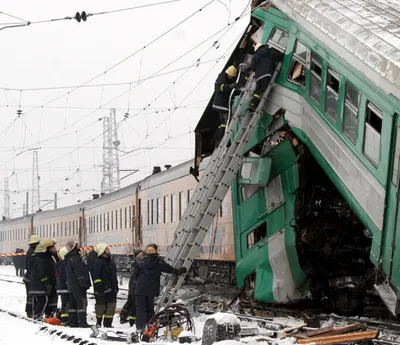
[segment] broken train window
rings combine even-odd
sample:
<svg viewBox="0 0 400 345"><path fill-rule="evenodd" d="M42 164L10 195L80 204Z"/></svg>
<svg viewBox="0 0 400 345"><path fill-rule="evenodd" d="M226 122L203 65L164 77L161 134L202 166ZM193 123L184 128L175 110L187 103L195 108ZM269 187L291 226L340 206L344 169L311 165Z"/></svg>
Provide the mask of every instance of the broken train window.
<svg viewBox="0 0 400 345"><path fill-rule="evenodd" d="M247 235L247 248L249 249L253 247L256 244L264 239L267 235L267 223L265 222L263 223L257 227Z"/></svg>
<svg viewBox="0 0 400 345"><path fill-rule="evenodd" d="M279 51L283 53L285 53L285 52L287 48L289 39L289 33L278 28L274 28L270 37L267 44L273 47Z"/></svg>
<svg viewBox="0 0 400 345"><path fill-rule="evenodd" d="M288 80L294 83L299 85L304 88L305 84L305 70L307 55L307 47L297 40L295 46L291 62L288 76Z"/></svg>

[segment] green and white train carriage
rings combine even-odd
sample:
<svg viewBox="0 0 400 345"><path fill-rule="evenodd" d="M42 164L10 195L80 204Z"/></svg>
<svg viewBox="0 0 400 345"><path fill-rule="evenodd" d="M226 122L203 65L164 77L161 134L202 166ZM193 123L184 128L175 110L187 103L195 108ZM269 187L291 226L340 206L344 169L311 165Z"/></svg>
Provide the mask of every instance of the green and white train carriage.
<svg viewBox="0 0 400 345"><path fill-rule="evenodd" d="M400 11L390 1L376 0L273 0L273 7L268 4L253 11L251 24L245 34L285 52L282 68L275 87L269 96L264 117L248 145L242 167L232 186L237 274L238 287L242 287L248 276L254 278L254 296L258 301L288 303L303 299L311 292L316 296L327 295L327 290L333 291L337 309L359 309L364 297L358 293L374 285L394 315L399 313L400 283L400 221L398 207L400 136ZM341 239L325 237L325 244L314 239L322 234L309 235L313 226L304 215L305 209L317 203L310 185L323 174L345 200L331 203L346 207L356 215L357 221L346 211L331 222L343 230ZM305 242L313 238L321 255L328 246L332 252L332 241L339 241L343 247L336 246L334 251L340 250L342 256L349 255L347 267L335 262L333 253L323 254L325 267L308 265L316 251L308 250L313 245ZM207 117L212 117L209 107L198 124L195 163L199 161L200 154L207 154L202 137ZM297 147L288 136L278 143L271 134L277 129L281 129L289 128L301 141ZM233 54L235 63L244 55L242 43ZM322 275L326 281L318 283L323 291L322 295L311 281ZM303 145L312 158L302 160L299 149ZM273 120L273 115L283 110L285 114ZM311 199L301 202L302 196L311 194ZM367 251L367 261L359 246Z"/></svg>

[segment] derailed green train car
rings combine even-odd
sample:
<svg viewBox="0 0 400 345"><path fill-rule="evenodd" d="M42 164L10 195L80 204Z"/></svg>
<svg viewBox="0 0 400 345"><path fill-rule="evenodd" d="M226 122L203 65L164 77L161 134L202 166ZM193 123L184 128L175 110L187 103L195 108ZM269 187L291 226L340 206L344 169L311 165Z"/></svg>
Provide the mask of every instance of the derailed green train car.
<svg viewBox="0 0 400 345"><path fill-rule="evenodd" d="M285 53L281 73L264 109L264 116L244 153L245 159L232 187L232 203L234 218L237 283L240 288L248 278L254 287L254 299L265 302L290 303L310 297L319 300L328 299L334 308L344 311L362 311L370 298L366 292L375 288L393 314L399 314L400 282L400 238L398 208L400 133L400 37L391 18L400 11L380 1L365 0L328 3L322 1L276 0L254 10L247 34L242 41L242 55L251 54L250 43L258 40ZM194 172L201 157L210 154L211 148L205 149L201 132L206 129L212 137L213 126L207 126L207 119L212 115L207 109L196 130L196 155Z"/></svg>

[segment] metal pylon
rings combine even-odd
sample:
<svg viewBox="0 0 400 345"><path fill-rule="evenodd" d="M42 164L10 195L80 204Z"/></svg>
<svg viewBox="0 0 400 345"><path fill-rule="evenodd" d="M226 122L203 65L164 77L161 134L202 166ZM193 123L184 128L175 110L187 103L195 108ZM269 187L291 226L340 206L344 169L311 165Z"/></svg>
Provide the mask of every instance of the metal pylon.
<svg viewBox="0 0 400 345"><path fill-rule="evenodd" d="M103 120L103 176L101 188L101 191L105 193L110 193L115 191L120 188L120 176L118 147L120 143L118 139L118 133L116 119L116 110L111 108L110 112L109 117L104 117Z"/></svg>
<svg viewBox="0 0 400 345"><path fill-rule="evenodd" d="M32 213L34 213L40 209L40 180L38 162L38 151L33 151L33 165L32 186Z"/></svg>
<svg viewBox="0 0 400 345"><path fill-rule="evenodd" d="M10 219L10 201L9 186L9 182L8 177L5 178L4 197L4 206L3 217L6 219Z"/></svg>

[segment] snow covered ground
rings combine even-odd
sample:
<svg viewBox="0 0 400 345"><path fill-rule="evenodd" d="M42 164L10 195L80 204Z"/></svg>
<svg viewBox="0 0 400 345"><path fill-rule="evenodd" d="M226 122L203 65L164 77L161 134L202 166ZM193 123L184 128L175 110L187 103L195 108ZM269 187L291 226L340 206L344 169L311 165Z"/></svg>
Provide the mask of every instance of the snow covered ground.
<svg viewBox="0 0 400 345"><path fill-rule="evenodd" d="M0 345L15 343L25 343L46 345L52 343L53 345L72 344L72 342L64 340L57 336L43 333L38 330L42 325L33 323L26 320L13 317L6 313L0 312ZM26 294L24 285L0 280L0 308L20 315L25 316L25 308ZM80 329L49 325L49 329L53 329L61 330L65 333L87 340L96 344L118 344L115 342L105 341L98 338L94 339L89 337L91 333L91 329ZM260 343L261 338L268 339L271 344L287 345L293 343L294 339L287 339L283 340L273 339L269 339L265 334L257 337L247 338L243 338L243 342L250 344ZM16 277L14 267L12 266L0 266L0 279L4 279L17 282L22 282L22 277ZM199 339L202 337L203 327L208 316L202 315L194 318L196 330L195 334ZM95 324L94 305L95 301L93 296L88 295L88 324ZM119 322L119 316L116 314L113 323L114 331L134 332L135 327L130 328L128 324L121 325ZM242 343L237 341L224 341L217 344L220 345L234 345ZM125 300L117 300L117 312L123 305ZM128 279L123 277L121 287L126 289ZM298 322L298 320L286 320L285 324L292 324ZM120 296L126 296L127 291L121 291ZM202 344L200 339L196 344ZM156 343L166 343L161 341Z"/></svg>

